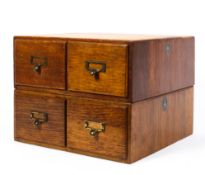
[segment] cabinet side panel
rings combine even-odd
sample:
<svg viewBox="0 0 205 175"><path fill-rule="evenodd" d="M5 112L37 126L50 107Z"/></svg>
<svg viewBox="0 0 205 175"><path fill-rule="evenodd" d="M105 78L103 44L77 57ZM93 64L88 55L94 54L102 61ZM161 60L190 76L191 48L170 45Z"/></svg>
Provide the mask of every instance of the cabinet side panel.
<svg viewBox="0 0 205 175"><path fill-rule="evenodd" d="M193 88L187 88L187 89L179 91L158 97L143 101L134 103L131 110L131 141L130 162L135 161L152 153L177 141L187 136L192 134L193 130ZM167 108L163 110L163 103L164 99L167 99Z"/></svg>
<svg viewBox="0 0 205 175"><path fill-rule="evenodd" d="M161 95L167 93L181 89L193 86L194 84L194 37L188 38L182 38L166 39L156 40L137 42L133 44L130 50L130 54L132 61L132 73L131 84L132 88L131 92L132 102L134 102L148 98Z"/></svg>

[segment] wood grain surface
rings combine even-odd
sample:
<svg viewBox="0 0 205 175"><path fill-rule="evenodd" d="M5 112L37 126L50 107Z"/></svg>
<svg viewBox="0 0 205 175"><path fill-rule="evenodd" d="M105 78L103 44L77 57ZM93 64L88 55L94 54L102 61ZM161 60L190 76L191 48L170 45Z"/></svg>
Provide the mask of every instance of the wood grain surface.
<svg viewBox="0 0 205 175"><path fill-rule="evenodd" d="M39 95L30 95L15 91L15 137L16 139L21 138L27 140L59 146L65 146L65 100L61 98L51 97ZM47 122L40 125L40 128L35 128L33 121L32 119L31 121L30 115L32 111L39 112L43 112L48 114L48 120Z"/></svg>
<svg viewBox="0 0 205 175"><path fill-rule="evenodd" d="M132 162L137 160L161 149L183 138L192 134L193 130L193 88L189 88L175 92L155 98L134 103L131 110L131 133L130 142L131 142L129 155L130 153L129 161ZM168 104L167 110L164 111L162 107L162 101L166 96Z"/></svg>
<svg viewBox="0 0 205 175"><path fill-rule="evenodd" d="M182 38L177 38L173 39L156 40L150 41L137 42L130 47L130 55L131 59L130 64L130 76L129 81L133 81L130 83L131 99L132 103L133 102L156 96L166 93L189 87L194 85L194 54L194 38L180 39ZM167 52L167 46L169 49Z"/></svg>
<svg viewBox="0 0 205 175"><path fill-rule="evenodd" d="M68 103L67 117L67 128L68 126L67 135L67 142L69 148L73 148L77 150L85 151L97 154L98 155L103 155L120 159L127 159L127 130L128 106L126 105L113 104L110 102L105 102L88 99L79 99L71 98ZM105 131L100 133L96 137L91 136L88 129L84 128L84 121L90 121L100 123L104 123L105 127Z"/></svg>
<svg viewBox="0 0 205 175"><path fill-rule="evenodd" d="M66 41L47 40L43 40L17 39L14 42L14 59L15 81L15 85L22 85L47 88L66 90L66 80L65 82L66 76ZM35 62L37 65L38 63L43 64L45 60L43 59L47 59L47 66L42 66L40 73L34 71ZM33 64L31 62L31 57L34 57Z"/></svg>
<svg viewBox="0 0 205 175"><path fill-rule="evenodd" d="M125 97L127 96L127 72L128 66L127 49L127 45L111 44L99 43L77 42L68 42L68 89L73 91L77 91L109 95ZM101 62L106 64L106 72L100 72L98 81L95 77L91 76L89 71L85 67L86 61ZM90 64L90 68L100 69L102 65L94 64Z"/></svg>
<svg viewBox="0 0 205 175"><path fill-rule="evenodd" d="M33 36L28 37L24 36L15 37L14 44L15 110L15 140L77 153L114 160L121 162L131 163L159 150L193 133L193 95L194 75L194 37L179 37L140 35L99 35L69 34L71 35ZM36 129L30 117L31 111L44 112L48 114L48 120ZM93 61L89 68L100 69L101 65L94 62L100 62L106 64L106 72L99 72L99 79L95 79L86 68L85 61ZM99 127L102 122L105 126L105 130L94 137L90 135L90 130L85 128L85 121L95 122L89 126ZM47 66L42 66L40 72L33 71L34 65L30 63L33 56L39 65L45 57L48 62ZM167 104L162 102L167 100Z"/></svg>

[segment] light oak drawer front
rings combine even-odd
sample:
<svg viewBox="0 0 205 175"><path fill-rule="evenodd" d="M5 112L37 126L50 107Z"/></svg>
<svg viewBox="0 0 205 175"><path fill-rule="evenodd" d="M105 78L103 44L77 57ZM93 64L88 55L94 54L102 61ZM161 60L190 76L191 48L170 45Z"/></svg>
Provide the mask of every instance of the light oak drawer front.
<svg viewBox="0 0 205 175"><path fill-rule="evenodd" d="M15 93L15 139L22 139L42 143L58 146L65 146L65 100L60 98L55 98L40 96L31 95L27 95L19 93Z"/></svg>
<svg viewBox="0 0 205 175"><path fill-rule="evenodd" d="M127 73L128 65L127 45L125 44L102 43L88 42L82 42L74 41L68 43L68 86L70 90L75 91L79 91L99 94L103 94L123 97L127 96L127 84L128 77Z"/></svg>
<svg viewBox="0 0 205 175"><path fill-rule="evenodd" d="M68 102L67 119L67 127L68 125L67 134L67 139L68 147L78 150L93 153L100 155L107 156L123 160L127 158L127 119L128 107L124 106L114 105L110 103L101 102L89 100L72 99Z"/></svg>
<svg viewBox="0 0 205 175"><path fill-rule="evenodd" d="M38 87L57 89L61 89L64 90L66 86L65 78L66 66L65 56L66 52L66 42L62 41L45 40L41 40L35 39L36 40L28 39L15 39L15 50L14 54L15 62L15 85L24 85Z"/></svg>

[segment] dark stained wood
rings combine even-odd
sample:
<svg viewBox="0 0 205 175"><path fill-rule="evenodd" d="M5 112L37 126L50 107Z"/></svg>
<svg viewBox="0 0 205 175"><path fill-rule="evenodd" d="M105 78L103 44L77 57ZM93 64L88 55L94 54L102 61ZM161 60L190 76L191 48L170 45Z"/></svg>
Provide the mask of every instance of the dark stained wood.
<svg viewBox="0 0 205 175"><path fill-rule="evenodd" d="M67 150L62 146L58 146L51 144L47 144L46 141L41 142L33 140L32 137L15 137L15 140L26 142L48 147L75 152L87 155L109 159L117 161L131 163L154 152L191 134L193 130L193 88L186 88L188 89L181 90L171 93L132 104L131 113L129 113L129 104L126 104L109 101L102 101L88 98L77 98L70 96L65 96L68 101L67 106L68 119L67 122ZM116 124L116 127L112 127L112 131L108 130L104 133L99 134L98 140L91 137L88 130L84 129L83 123L85 120L102 121L106 123L106 121L112 124ZM123 153L113 157L113 152L110 153L110 149L104 150L102 145L100 148L99 144L111 143L112 147L112 150L116 151L115 143L110 135L106 137L112 140L105 139L106 132L118 135L116 138L123 137L124 143L124 149L120 148ZM41 99L43 95L45 99L59 99L63 97L55 94L52 94L28 91L17 90L16 97L18 99L18 95L32 98L37 96ZM164 97L168 98L168 107L167 111L163 111L161 104ZM15 135L17 134L19 129L15 127ZM72 134L71 141L68 138ZM104 138L101 141L99 138ZM98 148L94 149L96 145ZM17 113L17 109L14 111Z"/></svg>
<svg viewBox="0 0 205 175"><path fill-rule="evenodd" d="M32 141L40 142L41 143L45 143L58 146L65 146L65 100L61 98L54 98L45 96L37 95L30 95L16 92L15 95L15 137L16 139L20 138ZM48 114L48 122L41 124L40 128L35 128L34 123L33 125L33 120L31 120L30 115L32 111L43 112L49 113Z"/></svg>
<svg viewBox="0 0 205 175"><path fill-rule="evenodd" d="M169 39L148 41L137 42L130 47L130 58L131 56L130 67L131 71L129 80L130 80L131 101L134 102L166 93L180 89L186 88L194 85L194 38L188 38L184 39L178 38L173 39ZM170 51L166 52L166 45L170 45L171 49Z"/></svg>
<svg viewBox="0 0 205 175"><path fill-rule="evenodd" d="M134 102L180 89L186 88L194 85L194 37L144 41L127 44L120 44L88 42L68 41L68 67L66 67L65 52L66 40L58 40L48 39L44 40L40 39L36 40L34 38L30 39L20 39L16 36L15 43L15 86L21 85L36 87L49 88L55 90L65 90L67 82L69 87L68 91L85 92L92 94L98 94L129 99L130 102ZM85 60L103 61L107 63L107 69L106 73L100 73L100 80L95 80L85 68ZM42 67L41 75L33 71L34 65L30 64L29 59L31 55L44 56L48 56L50 58L48 67ZM167 44L171 46L171 52L167 54L165 49ZM129 76L127 71L128 65L129 62ZM127 55L127 47L129 51L129 55ZM68 75L64 74L68 71ZM91 65L95 67L98 65ZM23 54L22 60L20 59Z"/></svg>
<svg viewBox="0 0 205 175"><path fill-rule="evenodd" d="M129 162L133 162L152 153L169 145L183 138L192 134L193 130L193 88L187 88L189 89L182 90L172 93L155 98L134 103L131 108L131 137L130 153ZM162 108L162 101L165 96L168 101L168 107L165 112Z"/></svg>
<svg viewBox="0 0 205 175"><path fill-rule="evenodd" d="M67 119L67 124L68 128L67 133L67 142L69 148L73 148L77 150L85 151L98 154L116 158L121 159L126 159L127 155L127 124L128 110L128 106L124 105L120 105L112 104L112 102L100 102L95 100L81 99L77 99L71 98L68 103L67 114L68 112ZM98 134L98 136L94 137L90 135L89 130L84 128L85 121L89 121L101 123L105 123L105 131Z"/></svg>
<svg viewBox="0 0 205 175"><path fill-rule="evenodd" d="M24 85L29 86L40 87L65 90L66 86L65 80L66 78L66 59L65 61L66 53L66 41L46 40L40 40L20 39L16 38L14 42L14 57L15 65L14 63L15 75L15 85ZM31 64L31 57L35 57L33 62L40 63L44 63L46 57L48 66L42 66L40 73L34 71L34 64Z"/></svg>
<svg viewBox="0 0 205 175"><path fill-rule="evenodd" d="M68 89L74 91L90 92L91 93L104 94L116 96L127 97L127 71L128 67L127 60L127 45L119 44L107 44L103 43L73 42L68 42L68 84ZM99 79L97 80L92 76L91 76L89 71L85 67L85 61L92 61L96 62L99 61L106 64L106 72L99 72ZM91 68L99 69L103 66L96 64L90 64Z"/></svg>
<svg viewBox="0 0 205 175"><path fill-rule="evenodd" d="M58 95L71 96L75 96L76 98L80 97L96 99L103 100L107 100L107 101L111 100L112 101L129 103L129 99L128 98L112 96L104 95L100 94L88 93L77 91L66 91L50 89L41 88L37 87L23 86L16 86L16 89L26 91L30 91L38 93L50 93Z"/></svg>

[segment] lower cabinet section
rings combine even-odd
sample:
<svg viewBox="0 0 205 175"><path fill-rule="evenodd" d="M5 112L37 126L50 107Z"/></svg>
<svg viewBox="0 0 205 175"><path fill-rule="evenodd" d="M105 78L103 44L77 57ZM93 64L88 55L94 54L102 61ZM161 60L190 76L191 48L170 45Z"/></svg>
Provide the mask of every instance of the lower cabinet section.
<svg viewBox="0 0 205 175"><path fill-rule="evenodd" d="M36 92L17 90L15 92L15 140L56 148L80 153L109 159L129 163L131 163L163 148L187 136L192 134L193 124L193 87L189 88L131 104L132 103L126 103L110 101L106 101L102 99L96 99L73 97L64 95L48 94L39 94Z"/></svg>

